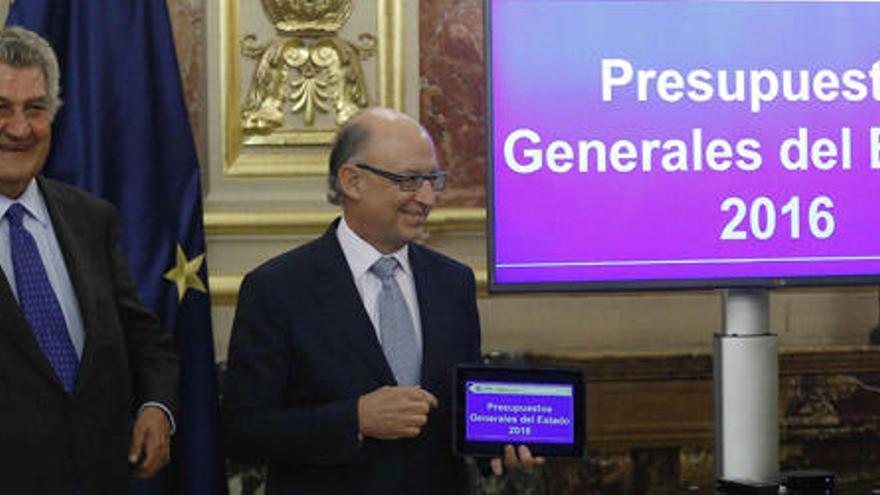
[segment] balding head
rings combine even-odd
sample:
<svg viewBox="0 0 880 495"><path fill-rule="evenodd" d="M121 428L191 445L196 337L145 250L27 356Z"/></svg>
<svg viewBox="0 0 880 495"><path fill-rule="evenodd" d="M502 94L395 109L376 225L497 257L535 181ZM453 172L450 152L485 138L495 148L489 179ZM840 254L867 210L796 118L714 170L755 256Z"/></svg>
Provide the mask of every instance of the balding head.
<svg viewBox="0 0 880 495"><path fill-rule="evenodd" d="M429 134L419 122L407 114L392 109L381 107L373 107L361 111L354 115L338 132L329 159L328 191L327 196L329 202L333 204L341 204L344 200L344 195L338 183L338 175L340 167L346 163L352 163L363 160L363 155L371 144L378 146L393 146L394 141L408 134L416 133L433 147L433 142Z"/></svg>
<svg viewBox="0 0 880 495"><path fill-rule="evenodd" d="M391 253L422 236L428 215L435 204L439 193L445 187L446 175L439 170L433 143L425 129L414 119L399 112L382 108L373 108L362 112L353 117L340 133L331 156L331 190L330 199L342 204L345 221L354 232L382 253Z"/></svg>

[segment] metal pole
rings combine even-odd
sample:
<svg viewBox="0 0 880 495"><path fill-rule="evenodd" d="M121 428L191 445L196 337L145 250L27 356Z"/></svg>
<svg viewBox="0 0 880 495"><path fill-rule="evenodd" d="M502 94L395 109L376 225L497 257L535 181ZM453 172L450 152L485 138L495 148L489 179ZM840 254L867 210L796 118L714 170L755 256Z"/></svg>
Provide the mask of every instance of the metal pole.
<svg viewBox="0 0 880 495"><path fill-rule="evenodd" d="M723 330L714 338L714 379L716 450L716 477L720 480L759 483L777 481L779 473L778 436L778 337L769 332L769 293L763 289L728 289L723 292Z"/></svg>

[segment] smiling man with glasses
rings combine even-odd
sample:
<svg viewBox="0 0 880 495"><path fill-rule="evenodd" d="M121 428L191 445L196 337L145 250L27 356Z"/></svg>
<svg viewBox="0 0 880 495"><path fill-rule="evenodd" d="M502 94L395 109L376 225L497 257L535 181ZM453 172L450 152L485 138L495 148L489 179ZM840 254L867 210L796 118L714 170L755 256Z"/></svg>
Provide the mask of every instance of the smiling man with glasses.
<svg viewBox="0 0 880 495"><path fill-rule="evenodd" d="M330 156L328 200L342 207L342 217L333 222L322 237L267 262L244 277L231 338L224 404L224 423L230 456L246 460L266 462L269 466L267 493L344 494L461 494L467 492L463 461L453 456L451 434L451 373L456 364L480 362L480 328L472 269L414 242L422 236L428 217L447 181L447 173L439 170L432 139L417 121L391 109L373 108L354 116L339 132ZM529 466L535 461L524 447L518 460L511 446L505 453L507 466ZM500 459L493 466L500 473Z"/></svg>

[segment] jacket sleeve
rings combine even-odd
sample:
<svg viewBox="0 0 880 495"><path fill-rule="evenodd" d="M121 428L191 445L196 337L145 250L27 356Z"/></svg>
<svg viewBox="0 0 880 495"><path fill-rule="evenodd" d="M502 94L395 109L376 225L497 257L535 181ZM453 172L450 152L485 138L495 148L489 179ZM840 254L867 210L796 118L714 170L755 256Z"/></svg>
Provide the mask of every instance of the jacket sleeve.
<svg viewBox="0 0 880 495"><path fill-rule="evenodd" d="M481 338L481 327L477 303L476 285L474 273L470 268L466 268L465 287L463 292L465 299L463 306L467 312L467 318L470 323L468 330L468 362L473 363L478 363L482 362Z"/></svg>
<svg viewBox="0 0 880 495"><path fill-rule="evenodd" d="M173 417L178 412L178 395L179 363L172 337L163 331L156 316L141 302L131 277L121 246L119 225L115 212L111 211L107 220L107 239L114 287L113 287L116 309L125 338L125 343L132 380L135 409L147 402L157 402L168 408Z"/></svg>

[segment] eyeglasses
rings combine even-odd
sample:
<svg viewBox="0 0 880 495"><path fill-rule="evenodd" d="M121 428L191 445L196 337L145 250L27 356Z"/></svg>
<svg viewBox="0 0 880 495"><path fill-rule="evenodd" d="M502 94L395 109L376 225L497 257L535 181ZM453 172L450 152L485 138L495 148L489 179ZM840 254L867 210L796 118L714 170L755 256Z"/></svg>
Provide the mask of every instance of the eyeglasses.
<svg viewBox="0 0 880 495"><path fill-rule="evenodd" d="M399 174L385 170L373 167L364 163L356 163L355 166L373 173L388 179L398 184L399 190L407 192L412 192L420 190L425 180L429 181L432 191L441 191L445 189L448 177L448 172L444 171L439 171L428 174Z"/></svg>

